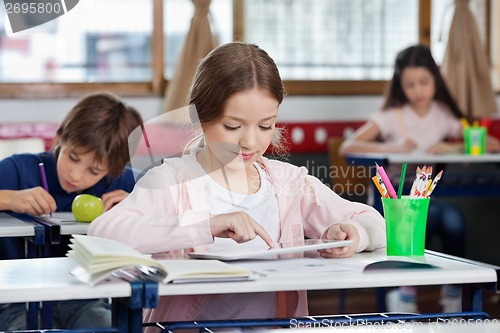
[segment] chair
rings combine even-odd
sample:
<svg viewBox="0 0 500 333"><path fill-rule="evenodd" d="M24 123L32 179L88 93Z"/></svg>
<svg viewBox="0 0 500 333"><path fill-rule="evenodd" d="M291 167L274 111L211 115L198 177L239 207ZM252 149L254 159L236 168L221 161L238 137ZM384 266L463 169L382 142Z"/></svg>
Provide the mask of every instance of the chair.
<svg viewBox="0 0 500 333"><path fill-rule="evenodd" d="M330 178L332 189L341 196L350 200L371 204L373 195L372 191L370 189L370 171L369 167L363 166L356 166L348 165L344 157L339 153L339 149L344 139L340 137L331 137L328 141L328 153L330 165Z"/></svg>

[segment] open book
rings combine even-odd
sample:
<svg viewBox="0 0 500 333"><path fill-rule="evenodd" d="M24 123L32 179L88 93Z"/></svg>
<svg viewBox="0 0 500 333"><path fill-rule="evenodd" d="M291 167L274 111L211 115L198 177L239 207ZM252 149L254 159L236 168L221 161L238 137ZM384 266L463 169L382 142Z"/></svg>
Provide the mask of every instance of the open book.
<svg viewBox="0 0 500 333"><path fill-rule="evenodd" d="M127 277L131 279L139 279L165 283L216 282L253 280L256 276L252 271L216 260L156 260L141 253L120 242L104 238L74 234L67 255L78 264L70 273L83 282L94 285L113 275L120 277Z"/></svg>

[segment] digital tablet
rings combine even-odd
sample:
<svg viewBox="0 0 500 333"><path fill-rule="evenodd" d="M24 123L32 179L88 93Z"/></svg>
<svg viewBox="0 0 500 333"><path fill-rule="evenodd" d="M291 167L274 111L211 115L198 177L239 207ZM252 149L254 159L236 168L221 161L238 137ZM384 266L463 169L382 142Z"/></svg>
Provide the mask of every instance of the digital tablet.
<svg viewBox="0 0 500 333"><path fill-rule="evenodd" d="M315 250L347 246L352 244L353 240L334 240L312 239L308 239L298 244L289 244L281 243L275 244L275 247L271 249L254 249L256 250L243 249L240 251L233 249L224 251L200 252L195 252L187 254L192 258L201 259L213 259L225 261L248 259L271 258L279 258L279 255L291 253L303 252Z"/></svg>

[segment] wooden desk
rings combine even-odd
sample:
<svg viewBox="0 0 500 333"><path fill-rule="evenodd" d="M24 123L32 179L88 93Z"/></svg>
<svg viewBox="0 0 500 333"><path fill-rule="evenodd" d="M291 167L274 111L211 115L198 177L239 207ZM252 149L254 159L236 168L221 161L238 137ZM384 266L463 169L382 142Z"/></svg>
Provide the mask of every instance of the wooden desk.
<svg viewBox="0 0 500 333"><path fill-rule="evenodd" d="M498 279L499 267L466 260L428 251L422 260L441 269L380 271L363 272L363 268L368 264L377 261L386 260L385 249L381 249L374 252L365 252L348 259L315 259L333 266L342 265L350 270L326 272L312 274L308 271L297 271L287 276L268 274L254 281L222 283L162 284L158 286L149 282L126 282L114 278L94 287L84 284L76 279L68 273L75 265L69 258L46 258L0 261L0 303L46 301L101 298L113 298L116 324L136 332L142 331L142 307L156 307L158 295L180 295L274 291L293 290L311 290L369 288L410 285L464 284L464 294L472 296L465 305L464 310L481 311L481 291L483 287L498 291ZM254 265L254 269L259 270L259 265L269 264L269 260L261 261L243 261L232 264L245 265ZM127 309L115 300L125 298L131 300ZM465 291L469 287L474 291L470 294Z"/></svg>

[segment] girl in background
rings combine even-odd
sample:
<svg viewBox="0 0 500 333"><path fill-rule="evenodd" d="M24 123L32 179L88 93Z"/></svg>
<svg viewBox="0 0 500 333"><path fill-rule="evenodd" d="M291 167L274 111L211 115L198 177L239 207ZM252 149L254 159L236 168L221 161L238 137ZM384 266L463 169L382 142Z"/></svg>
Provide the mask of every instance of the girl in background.
<svg viewBox="0 0 500 333"><path fill-rule="evenodd" d="M463 116L451 95L428 47L417 44L402 51L396 57L394 74L387 88L382 110L375 113L366 124L361 127L345 140L340 149L341 154L374 152L375 153L407 153L415 151L438 154L464 152L464 146L460 140L451 141L447 139L461 139L463 130L460 120ZM461 212L454 206L433 198L430 203L426 234L426 244L430 244L431 237L436 234L442 240L443 252L460 257L465 257L465 241L466 235L465 222ZM387 294L386 302L389 311L417 312L416 287L402 287ZM457 286L448 285L441 288L441 302L444 312L457 312L461 310L461 289ZM499 151L500 147L498 140L488 137L487 151ZM397 184L401 166L395 166L388 171Z"/></svg>

